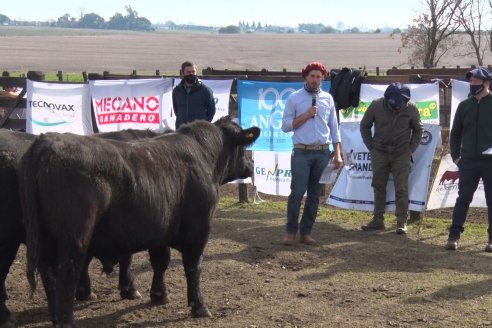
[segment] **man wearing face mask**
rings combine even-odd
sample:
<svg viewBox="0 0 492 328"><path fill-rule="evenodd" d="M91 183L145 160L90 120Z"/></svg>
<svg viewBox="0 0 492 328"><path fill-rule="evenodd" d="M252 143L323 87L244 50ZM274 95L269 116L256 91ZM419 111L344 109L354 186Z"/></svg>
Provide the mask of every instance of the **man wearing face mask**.
<svg viewBox="0 0 492 328"><path fill-rule="evenodd" d="M484 67L479 67L468 72L465 77L470 83L470 96L459 104L454 118L450 136L450 147L452 160L459 166L458 195L453 212L452 223L450 228L448 241L444 247L448 250L457 250L460 236L464 230L463 226L465 222L469 207L479 183L480 178L482 179L488 211L488 242L485 248L485 252L492 252L492 155L490 151L492 144L492 97L489 90L492 79L492 73Z"/></svg>
<svg viewBox="0 0 492 328"><path fill-rule="evenodd" d="M418 148L423 132L423 127L417 107L410 99L410 90L405 86L398 83L391 83L385 91L384 97L374 100L367 109L360 124L360 132L364 143L371 153L371 162L373 174L372 183L374 194L374 202L373 219L367 224L362 226L363 231L380 230L385 229L384 218L386 203L386 188L390 173L392 173L395 187L395 203L396 207L395 214L397 221L396 234L407 234L406 224L408 215L408 180L410 169L412 153ZM374 136L371 130L374 125Z"/></svg>
<svg viewBox="0 0 492 328"><path fill-rule="evenodd" d="M180 72L182 76L181 82L173 89L172 96L174 113L176 117L176 130L183 124L191 122L195 120L205 120L211 122L215 114L215 100L211 89L204 85L197 77L197 68L195 64L189 61L185 61L181 66Z"/></svg>
<svg viewBox="0 0 492 328"><path fill-rule="evenodd" d="M327 74L325 66L318 62L311 62L302 71L302 76L305 81L304 87L294 92L288 97L285 107L282 122L282 131L287 132L292 132L293 150L291 158L291 192L288 198L286 233L283 241L283 245L292 245L296 240L297 233L300 232L300 242L309 245L315 244L315 240L310 236L316 218L322 186L319 182L323 171L329 162L330 156L329 143L334 145L333 163L337 169L343 165L340 148L340 135L333 98L329 93L321 90L321 85ZM299 223L301 203L306 192L307 194L301 219Z"/></svg>

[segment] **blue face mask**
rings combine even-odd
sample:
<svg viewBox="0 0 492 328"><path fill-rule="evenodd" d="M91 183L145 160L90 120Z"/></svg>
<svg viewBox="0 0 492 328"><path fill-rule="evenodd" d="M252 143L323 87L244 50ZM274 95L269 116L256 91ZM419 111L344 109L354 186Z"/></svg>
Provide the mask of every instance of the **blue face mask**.
<svg viewBox="0 0 492 328"><path fill-rule="evenodd" d="M483 82L482 84L476 85L474 85L470 84L470 94L473 96L475 96L479 94L483 91L484 87Z"/></svg>

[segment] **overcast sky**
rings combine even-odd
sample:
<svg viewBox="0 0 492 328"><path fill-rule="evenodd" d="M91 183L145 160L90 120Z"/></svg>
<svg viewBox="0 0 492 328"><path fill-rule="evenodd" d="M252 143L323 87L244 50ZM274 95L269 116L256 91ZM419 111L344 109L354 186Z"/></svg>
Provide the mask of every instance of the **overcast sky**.
<svg viewBox="0 0 492 328"><path fill-rule="evenodd" d="M73 17L80 18L81 14L95 13L107 20L116 13L126 14L125 6L129 5L136 11L140 17L145 17L153 23L163 22L170 20L178 24L192 23L197 25L218 26L237 25L239 21L286 26L296 27L300 23L319 23L336 27L339 22L343 22L346 27L361 26L372 28L389 26L403 28L410 24L412 20L422 9L422 0L310 0L304 1L294 0L142 0L19 0L15 1L2 1L0 8L0 13L5 15L14 20L28 20L45 21L49 19L56 20L67 13Z"/></svg>

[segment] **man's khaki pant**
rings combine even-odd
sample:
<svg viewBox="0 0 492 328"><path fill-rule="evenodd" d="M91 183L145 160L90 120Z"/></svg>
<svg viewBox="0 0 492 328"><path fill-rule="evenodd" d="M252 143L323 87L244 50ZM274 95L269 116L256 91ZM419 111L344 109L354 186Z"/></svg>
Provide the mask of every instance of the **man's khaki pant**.
<svg viewBox="0 0 492 328"><path fill-rule="evenodd" d="M408 205L408 179L410 171L410 152L399 155L390 154L374 149L371 152L371 161L373 173L372 185L374 192L374 209L373 213L375 219L384 219L385 208L386 204L386 189L390 173L392 173L394 179L396 208L395 213L398 222L402 223L406 223L407 219Z"/></svg>

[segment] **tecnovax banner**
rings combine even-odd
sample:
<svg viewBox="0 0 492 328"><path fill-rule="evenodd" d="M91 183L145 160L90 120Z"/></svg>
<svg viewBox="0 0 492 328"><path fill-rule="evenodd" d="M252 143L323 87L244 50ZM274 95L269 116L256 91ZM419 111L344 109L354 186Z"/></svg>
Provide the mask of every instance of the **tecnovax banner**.
<svg viewBox="0 0 492 328"><path fill-rule="evenodd" d="M118 80L100 80L90 81L93 108L98 128L100 132L116 131L129 128L158 130L163 128L162 122L171 112L171 104L172 78L162 78L160 79L140 79Z"/></svg>
<svg viewBox="0 0 492 328"><path fill-rule="evenodd" d="M238 104L240 116L240 124L245 128L256 126L262 130L260 136L250 149L256 151L292 151L292 132L284 133L281 129L283 113L287 99L292 92L303 87L303 82L266 82L238 80ZM330 85L330 81L324 81L322 85L322 90L329 91Z"/></svg>
<svg viewBox="0 0 492 328"><path fill-rule="evenodd" d="M266 194L288 196L290 192L291 174L291 152L287 152L253 151L254 167L254 184L258 191Z"/></svg>
<svg viewBox="0 0 492 328"><path fill-rule="evenodd" d="M26 80L27 88L26 93L27 97L26 116L26 132L33 134L39 134L49 132L69 132L82 135L89 135L93 133L91 117L89 86L86 84L67 84L43 82L38 82Z"/></svg>
<svg viewBox="0 0 492 328"><path fill-rule="evenodd" d="M373 190L371 186L372 176L371 155L362 140L358 122L341 123L342 150L344 157L344 166L326 203L342 208L371 211L374 205ZM440 140L440 126L435 124L424 124L424 132L419 146L413 155L413 161L409 178L409 210L423 211L426 201L432 162L437 144ZM387 193L386 210L395 211L395 195L393 179L391 175L387 187Z"/></svg>
<svg viewBox="0 0 492 328"><path fill-rule="evenodd" d="M411 92L411 100L416 103L418 109L423 123L434 124L439 124L439 87L437 81L436 83L426 84L407 84L407 85ZM362 118L365 112L373 100L382 97L388 85L381 85L361 84L360 101L358 107L351 107L345 110L340 110L340 122L359 122Z"/></svg>

